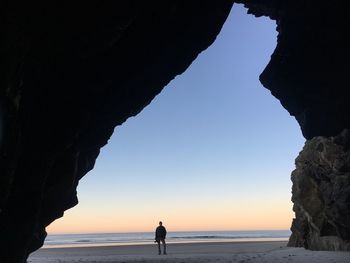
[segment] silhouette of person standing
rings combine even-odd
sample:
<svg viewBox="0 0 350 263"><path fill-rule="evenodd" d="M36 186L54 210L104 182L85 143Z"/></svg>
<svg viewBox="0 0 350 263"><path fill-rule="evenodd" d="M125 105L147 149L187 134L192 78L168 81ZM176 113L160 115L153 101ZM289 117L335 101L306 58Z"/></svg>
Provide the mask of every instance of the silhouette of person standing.
<svg viewBox="0 0 350 263"><path fill-rule="evenodd" d="M163 226L161 221L160 220L159 225L156 229L155 234L155 242L159 243L158 244L158 251L160 256L161 254L161 249L160 242L162 242L163 246L163 254L166 255L166 245L165 240L167 232L165 227Z"/></svg>

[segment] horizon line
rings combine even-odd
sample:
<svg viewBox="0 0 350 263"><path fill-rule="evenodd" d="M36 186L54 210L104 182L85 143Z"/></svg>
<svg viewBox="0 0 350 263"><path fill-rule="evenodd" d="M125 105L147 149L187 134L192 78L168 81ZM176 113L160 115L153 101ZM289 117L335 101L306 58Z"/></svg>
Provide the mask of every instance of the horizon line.
<svg viewBox="0 0 350 263"><path fill-rule="evenodd" d="M47 235L77 235L81 234L85 235L94 234L114 234L133 233L152 233L155 231L123 231L115 232L117 231L114 231L110 232L71 232L51 233L47 233ZM249 231L253 232L254 231L292 231L289 229L242 229L240 230L182 230L168 231L168 233L173 232L217 232L234 231L238 232Z"/></svg>

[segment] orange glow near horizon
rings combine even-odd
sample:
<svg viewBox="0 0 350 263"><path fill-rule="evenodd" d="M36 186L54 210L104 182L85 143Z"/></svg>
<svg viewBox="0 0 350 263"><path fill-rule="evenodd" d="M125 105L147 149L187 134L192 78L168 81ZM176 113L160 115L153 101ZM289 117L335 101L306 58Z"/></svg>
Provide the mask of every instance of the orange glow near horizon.
<svg viewBox="0 0 350 263"><path fill-rule="evenodd" d="M104 212L97 208L86 209L77 207L66 212L64 217L55 221L47 228L48 234L89 233L135 232L146 232L153 231L157 225L159 220L162 220L169 231L194 231L227 230L276 230L289 229L293 215L291 205L274 200L267 204L254 203L248 200L238 203L230 202L218 204L210 203L205 207L195 202L189 202L180 206L175 206L159 211L155 208L139 208L132 211L127 211L105 209Z"/></svg>

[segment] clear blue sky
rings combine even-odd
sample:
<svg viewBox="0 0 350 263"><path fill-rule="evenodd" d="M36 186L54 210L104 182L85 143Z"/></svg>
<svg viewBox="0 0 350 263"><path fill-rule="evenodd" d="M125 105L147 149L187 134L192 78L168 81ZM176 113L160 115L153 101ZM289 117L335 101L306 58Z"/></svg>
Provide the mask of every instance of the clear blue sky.
<svg viewBox="0 0 350 263"><path fill-rule="evenodd" d="M258 77L267 64L276 45L275 23L267 18L256 18L247 14L242 5L234 5L230 15L214 44L199 55L186 72L176 78L137 116L129 119L121 126L117 127L107 146L102 149L94 170L82 179L78 188L79 206L67 211L67 216L54 224L48 231L55 232L79 232L134 231L145 230L156 225L160 218L172 229L243 229L274 228L288 228L292 218L290 173L294 168L294 160L305 142L296 121L260 83ZM253 217L258 221L256 225L248 220ZM100 225L95 230L94 224Z"/></svg>

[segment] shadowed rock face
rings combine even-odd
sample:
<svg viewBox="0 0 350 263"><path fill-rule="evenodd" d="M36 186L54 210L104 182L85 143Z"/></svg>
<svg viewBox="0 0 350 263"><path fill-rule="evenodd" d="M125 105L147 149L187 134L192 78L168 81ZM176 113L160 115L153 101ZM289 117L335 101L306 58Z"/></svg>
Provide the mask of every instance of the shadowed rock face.
<svg viewBox="0 0 350 263"><path fill-rule="evenodd" d="M7 33L5 42L0 42L3 67L0 90L1 163L0 180L0 262L24 262L29 253L41 246L46 235L45 227L57 218L61 217L64 211L77 204L76 189L79 179L92 169L101 147L105 145L112 134L115 127L142 110L162 89L172 79L186 69L202 50L206 49L216 38L232 6L232 2L224 0L208 1L86 1L82 3L59 1L47 1L39 5L30 1L11 1L1 4L2 16Z"/></svg>
<svg viewBox="0 0 350 263"><path fill-rule="evenodd" d="M350 55L350 39L347 35L349 31L349 16L347 15L350 10L349 5L346 1L337 1L333 3L326 1L317 1L317 5L312 1L289 1L269 0L263 1L247 0L238 2L244 2L249 9L249 12L259 16L264 15L276 20L278 33L277 47L272 55L271 60L259 78L262 83L281 103L297 120L306 139L310 139L316 136L333 136L338 134L345 128L350 126L350 103L348 103L350 81L348 77L350 66L348 62Z"/></svg>
<svg viewBox="0 0 350 263"><path fill-rule="evenodd" d="M6 37L0 44L3 69L0 80L0 262L24 262L30 252L40 247L46 235L45 227L57 218L61 217L65 210L77 204L76 189L79 179L92 169L101 147L106 144L115 127L142 110L162 89L173 78L184 71L201 51L205 49L215 40L230 10L232 2L227 0L205 1L85 1L82 5L74 2L50 1L39 4L28 1L5 0L0 9ZM330 3L326 1L313 1L248 0L236 2L244 2L251 13L257 16L265 15L277 21L278 43L269 63L259 79L298 121L305 137L311 139L316 136L334 136L349 126L349 64L350 44L347 39L349 9L345 1ZM349 237L350 230L341 218L350 210L338 197L344 198L339 189L324 171L319 180L328 180L326 189L312 183L312 179L300 179L304 184L295 179L296 185L293 190L303 189L307 197L294 193L296 217L290 244L320 249L347 248L345 244ZM333 207L338 214L318 212L311 219L299 209L309 199L318 206L320 202L316 196L325 194L331 188L337 198L322 205ZM327 243L318 238L317 234L331 237ZM313 225L313 221L330 223L324 227L320 224ZM312 178L308 173L299 178ZM344 153L337 150L335 155Z"/></svg>
<svg viewBox="0 0 350 263"><path fill-rule="evenodd" d="M278 43L269 63L260 77L261 81L299 123L304 137L309 140L296 161L297 169L292 173L294 210L296 216L291 229L293 233L289 241L289 246L300 246L317 250L350 250L350 217L350 181L348 144L349 136L347 130L340 134L342 130L350 127L350 88L350 83L349 79L350 69L349 59L350 55L349 28L349 4L345 1L339 1L332 3L325 1L318 1L317 5L312 1L260 1L243 1L252 13L258 16L265 15L277 21Z"/></svg>

